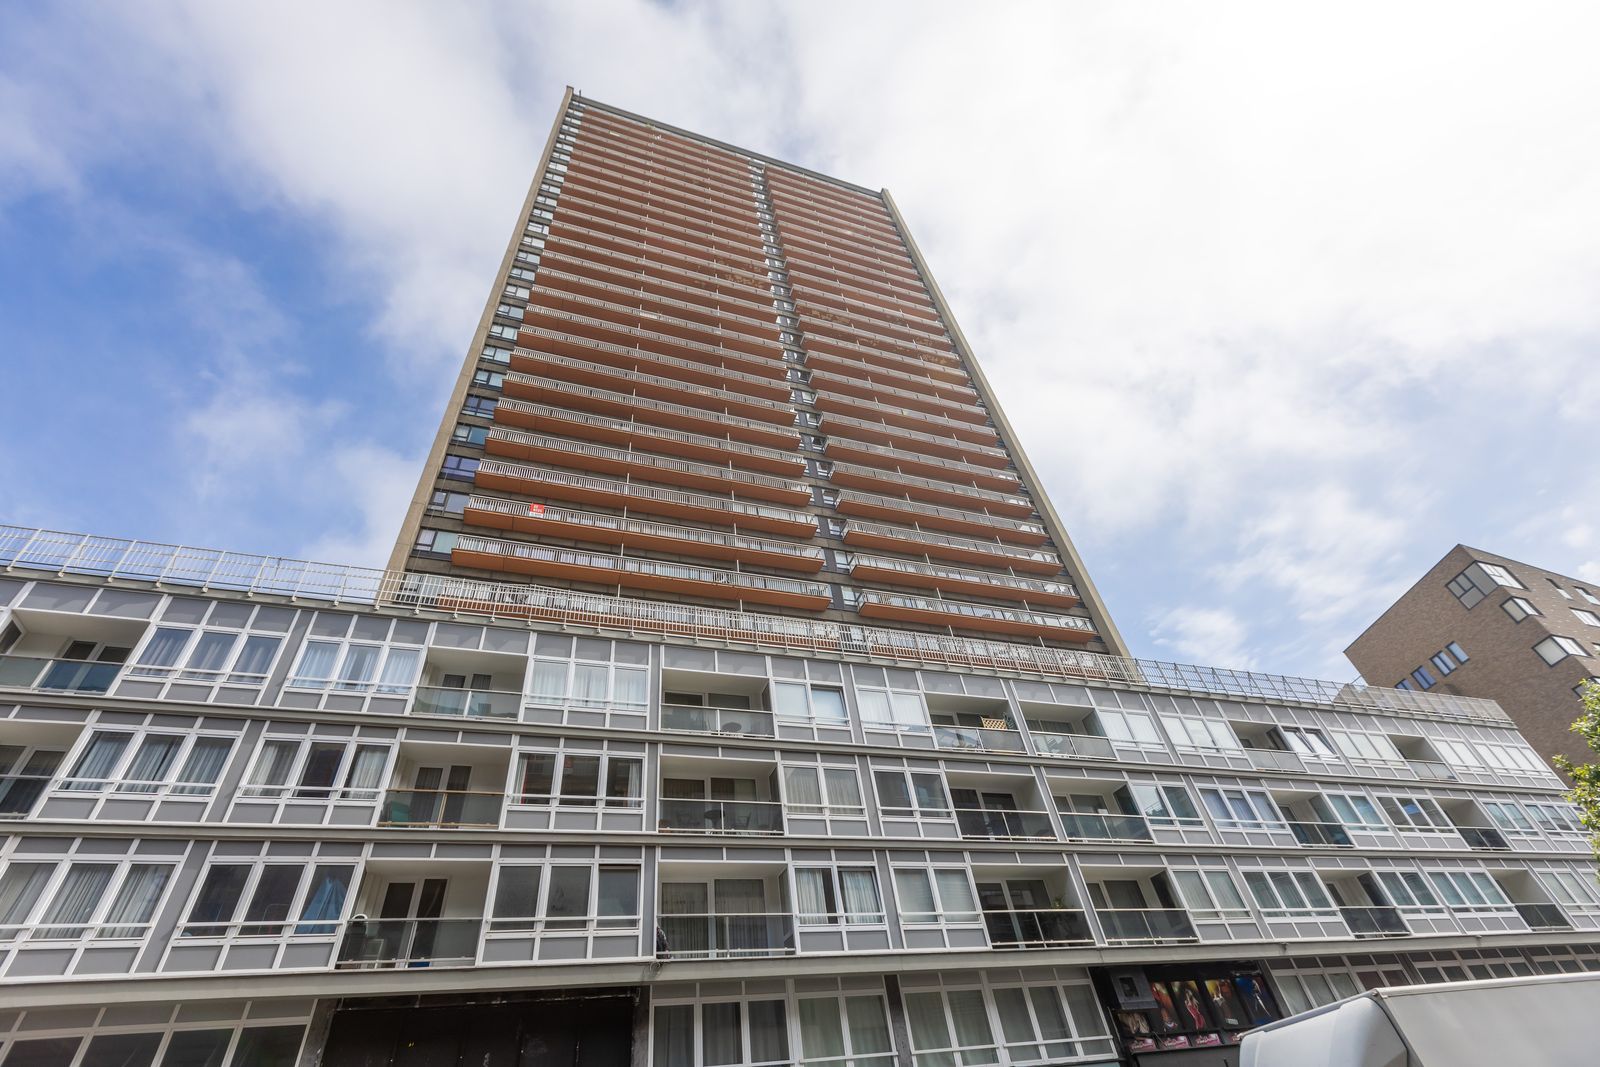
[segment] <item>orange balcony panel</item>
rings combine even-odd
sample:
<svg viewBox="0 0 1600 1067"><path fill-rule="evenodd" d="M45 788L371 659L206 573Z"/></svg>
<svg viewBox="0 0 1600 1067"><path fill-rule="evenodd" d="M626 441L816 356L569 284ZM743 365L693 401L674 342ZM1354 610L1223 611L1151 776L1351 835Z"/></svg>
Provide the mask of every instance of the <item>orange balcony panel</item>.
<svg viewBox="0 0 1600 1067"><path fill-rule="evenodd" d="M960 440L990 447L999 447L1000 441L997 432L991 427L930 415L924 417L897 407L861 401L838 395L819 392L814 406L821 412L838 414L858 419L877 421L924 433L945 434ZM956 458L966 458L964 454L956 453Z"/></svg>
<svg viewBox="0 0 1600 1067"><path fill-rule="evenodd" d="M690 336L716 345L719 336L725 346L736 347L736 341L717 332L725 331L756 346L749 350L764 355L776 349L775 324L754 317L761 309L705 301L690 302L688 295L659 284L651 288L642 276L615 271L608 279L602 270L585 272L590 276L566 269L566 265L552 262L541 268L531 297L542 306L556 306L555 299L565 300L561 306L585 307L590 315L628 323L641 316L649 321L647 328L663 331L662 319L680 320L673 325L680 329L696 328L701 332Z"/></svg>
<svg viewBox="0 0 1600 1067"><path fill-rule="evenodd" d="M1003 454L990 454L967 447L968 442L936 437L933 433L895 432L906 428L884 424L859 417L863 412L855 411L850 414L850 423L847 432L854 438L891 447L925 452L965 462L1002 468L1011 461ZM821 429L826 433L829 429L828 421L824 419Z"/></svg>
<svg viewBox="0 0 1600 1067"><path fill-rule="evenodd" d="M818 370L812 374L812 387L819 391L852 397L882 405L889 405L974 424L987 424L988 414L971 403L959 402L919 393L898 382L878 382L868 378L854 378Z"/></svg>
<svg viewBox="0 0 1600 1067"><path fill-rule="evenodd" d="M764 257L747 249L735 250L707 241L699 241L677 231L647 224L631 226L600 217L570 206L557 211L550 230L569 225L581 227L590 234L592 243L609 244L614 248L625 249L629 247L655 249L695 262L723 264L731 268L752 272L765 266Z"/></svg>
<svg viewBox="0 0 1600 1067"><path fill-rule="evenodd" d="M846 516L858 516L893 523L916 523L922 527L978 536L993 536L1012 544L1039 545L1047 544L1048 538L1038 527L1019 527L1007 519L995 517L991 522L981 509L974 509L966 516L951 514L958 509L941 508L936 510L920 506L916 500L892 498L865 499L860 496L843 494L836 509Z"/></svg>
<svg viewBox="0 0 1600 1067"><path fill-rule="evenodd" d="M1059 559L1047 553L1029 554L1018 552L1013 545L975 540L941 539L936 532L930 531L925 535L917 529L873 529L853 523L847 524L843 540L849 546L897 552L922 554L934 558L983 566L1008 567L1015 571L1050 576L1059 574L1062 568Z"/></svg>
<svg viewBox="0 0 1600 1067"><path fill-rule="evenodd" d="M805 583L768 584L740 582L738 573L681 565L650 567L646 561L567 550L532 553L491 551L479 546L482 540L465 538L451 551L452 564L491 571L518 573L598 585L644 589L669 593L821 611L829 607L832 599L825 593L810 593L798 587Z"/></svg>
<svg viewBox="0 0 1600 1067"><path fill-rule="evenodd" d="M744 563L811 574L821 572L824 561L820 547L767 541L733 533L678 527L617 516L578 512L539 503L528 503L470 498L463 512L463 520L470 525L511 531L540 537L620 546L624 553L634 550Z"/></svg>
<svg viewBox="0 0 1600 1067"><path fill-rule="evenodd" d="M783 427L739 419L722 419L712 410L688 405L665 403L623 391L576 386L567 389L564 382L551 379L507 375L503 393L513 397L622 418L635 418L639 421L711 436L724 435L738 440L779 448L797 448L800 440L792 427Z"/></svg>
<svg viewBox="0 0 1600 1067"><path fill-rule="evenodd" d="M816 535L815 521L802 514L752 505L730 507L735 501L603 479L486 461L474 476L475 487L633 511L645 514L679 517L743 529L759 530L807 539Z"/></svg>
<svg viewBox="0 0 1600 1067"><path fill-rule="evenodd" d="M536 411L523 410L519 401L503 401L497 407L494 420L497 425L503 425L715 463L731 463L739 469L797 477L803 474L806 465L803 457L761 448L752 448L730 438L686 433L653 426L635 420L619 419L582 413L551 405L527 405L541 409Z"/></svg>
<svg viewBox="0 0 1600 1067"><path fill-rule="evenodd" d="M1035 513L1033 503L1026 501L1013 502L986 498L976 501L970 492L964 493L959 486L924 485L899 476L895 470L850 470L835 468L829 481L842 487L863 489L877 493L903 494L915 500L923 500L949 506L980 508L990 513L1025 519Z"/></svg>
<svg viewBox="0 0 1600 1067"><path fill-rule="evenodd" d="M990 575L900 563L860 555L849 569L852 577L879 584L908 586L1057 607L1071 607L1079 603L1079 599L1065 582L1049 583L1015 579L1008 575Z"/></svg>
<svg viewBox="0 0 1600 1067"><path fill-rule="evenodd" d="M714 472L695 469L681 470L653 464L651 454L612 449L618 455L583 452L561 447L558 439L544 439L551 443L543 443L537 435L526 435L518 440L491 436L485 442L485 453L533 462L640 479L665 485L708 490L744 498L802 507L809 503L811 494L805 485L779 486L740 479L737 471L722 468Z"/></svg>
<svg viewBox="0 0 1600 1067"><path fill-rule="evenodd" d="M570 273L608 280L620 272L631 278L639 278L643 287L652 292L662 292L713 305L722 300L731 300L759 311L764 309L760 301L766 290L753 278L727 275L723 272L702 267L690 269L631 252L621 253L585 243L580 236L558 238L553 236L547 241L543 264ZM666 290L665 285L680 287Z"/></svg>
<svg viewBox="0 0 1600 1067"><path fill-rule="evenodd" d="M583 356L552 359L545 353L518 351L513 353L511 365L521 371L606 390L629 392L640 397L721 412L778 426L791 424L794 418L792 409L741 397L729 392L708 388L688 382L676 382L648 373L648 358L642 358L638 367L630 371L586 363Z"/></svg>
<svg viewBox="0 0 1600 1067"><path fill-rule="evenodd" d="M956 629L1009 634L1086 643L1097 636L1093 631L1071 628L1044 621L1048 616L1033 620L1023 617L1008 617L1004 615L969 615L939 608L936 601L927 601L921 606L910 602L911 598L904 598L905 602L892 602L886 599L875 598L869 594L859 607L859 613L865 617L952 627Z"/></svg>
<svg viewBox="0 0 1600 1067"><path fill-rule="evenodd" d="M654 352L712 367L727 365L743 372L770 376L771 381L747 383L750 390L775 400L788 400L788 388L782 379L781 351L775 340L766 345L739 337L737 345L722 345L724 339L699 327L687 327L662 321L659 317L635 313L629 323L610 321L627 315L614 308L600 308L545 292L534 295L524 314L525 329L535 327L553 334L581 337L632 351ZM524 344L563 344L557 351L580 358L595 358L592 348L542 334ZM707 383L716 384L715 375Z"/></svg>
<svg viewBox="0 0 1600 1067"><path fill-rule="evenodd" d="M675 226L701 234L706 240L721 242L748 251L761 248L754 213L741 226L732 225L726 217L692 210L685 205L650 196L630 196L569 184L558 197L556 207L557 212L564 206L581 206L587 213L638 226L643 219L666 226Z"/></svg>
<svg viewBox="0 0 1600 1067"><path fill-rule="evenodd" d="M755 264L764 264L765 259L760 242L753 239L737 242L684 227L669 219L658 219L643 215L625 215L612 211L608 212L572 196L559 201L554 214L554 219L575 221L592 229L603 230L645 241L658 241L688 254L726 257Z"/></svg>
<svg viewBox="0 0 1600 1067"><path fill-rule="evenodd" d="M891 472L895 471L926 477L935 477L1001 492L1015 492L1020 480L1008 470L970 469L974 464L953 465L932 457L923 458L906 455L885 456L884 450L840 437L830 436L827 441L826 453L829 458L853 462ZM902 440L901 444L916 448L915 443Z"/></svg>

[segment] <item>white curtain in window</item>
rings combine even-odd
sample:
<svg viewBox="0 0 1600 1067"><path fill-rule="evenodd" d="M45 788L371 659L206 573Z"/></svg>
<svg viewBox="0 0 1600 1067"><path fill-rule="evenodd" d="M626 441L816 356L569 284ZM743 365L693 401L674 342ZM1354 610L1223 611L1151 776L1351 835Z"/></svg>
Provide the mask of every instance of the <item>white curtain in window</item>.
<svg viewBox="0 0 1600 1067"><path fill-rule="evenodd" d="M1028 992L1039 1030L1039 1035L1045 1042L1059 1042L1072 1038L1072 1031L1054 987L1033 987ZM1046 1056L1061 1056L1067 1054L1067 1050L1057 1047L1046 1049Z"/></svg>
<svg viewBox="0 0 1600 1067"><path fill-rule="evenodd" d="M229 676L229 682L244 684L258 684L264 680L281 642L280 637L263 635L251 635L246 640Z"/></svg>
<svg viewBox="0 0 1600 1067"><path fill-rule="evenodd" d="M55 868L53 863L12 862L0 877L0 941L10 940L17 933L9 927L22 924L32 911Z"/></svg>
<svg viewBox="0 0 1600 1067"><path fill-rule="evenodd" d="M955 990L947 993L957 1044L965 1048L980 1049L993 1044L994 1039L981 990ZM962 1058L967 1066L998 1061L986 1056L968 1054Z"/></svg>
<svg viewBox="0 0 1600 1067"><path fill-rule="evenodd" d="M614 668L614 693L612 702L614 706L621 708L643 709L648 703L647 688L648 672L646 668L619 667Z"/></svg>
<svg viewBox="0 0 1600 1067"><path fill-rule="evenodd" d="M35 939L73 939L81 937L86 931L84 925L93 915L112 877L114 866L110 864L73 864L56 893L42 920L45 927L34 934Z"/></svg>
<svg viewBox="0 0 1600 1067"><path fill-rule="evenodd" d="M202 737L196 739L177 776L177 785L172 792L183 794L209 794L211 786L216 783L232 747L232 740L228 738Z"/></svg>
<svg viewBox="0 0 1600 1067"><path fill-rule="evenodd" d="M378 646L354 644L347 647L339 674L339 689L364 689L375 675L382 648Z"/></svg>
<svg viewBox="0 0 1600 1067"><path fill-rule="evenodd" d="M817 1059L843 1056L846 1052L838 999L833 997L800 999L798 1007L802 1054L807 1059Z"/></svg>
<svg viewBox="0 0 1600 1067"><path fill-rule="evenodd" d="M913 693L891 692L889 696L893 709L894 722L904 727L925 729L928 725L928 718L921 696Z"/></svg>
<svg viewBox="0 0 1600 1067"><path fill-rule="evenodd" d="M772 705L774 713L781 717L804 719L811 717L808 700L808 687L802 683L784 682L773 682L771 690Z"/></svg>
<svg viewBox="0 0 1600 1067"><path fill-rule="evenodd" d="M802 806L817 807L821 806L822 800L816 769L807 767L785 767L784 772L785 795L789 804L798 807Z"/></svg>
<svg viewBox="0 0 1600 1067"><path fill-rule="evenodd" d="M176 663L179 654L191 635L192 631L180 628L161 627L156 630L137 661L139 665L160 668L169 667ZM153 675L160 671L151 671Z"/></svg>
<svg viewBox="0 0 1600 1067"><path fill-rule="evenodd" d="M379 693L407 693L415 683L421 660L421 650L412 648L390 648L384 661L377 688Z"/></svg>
<svg viewBox="0 0 1600 1067"><path fill-rule="evenodd" d="M134 938L143 936L159 902L172 870L171 865L134 864L129 869L106 916L107 927L102 929L99 936L106 938Z"/></svg>
<svg viewBox="0 0 1600 1067"><path fill-rule="evenodd" d="M863 807L859 781L854 771L839 768L825 770L824 775L827 791L827 801L830 806L836 808L859 808Z"/></svg>
<svg viewBox="0 0 1600 1067"><path fill-rule="evenodd" d="M1016 988L1002 988L992 991L1003 1039L1013 1059L1030 1060L1040 1058L1038 1047L1033 1043L1038 1039L1023 990Z"/></svg>
<svg viewBox="0 0 1600 1067"><path fill-rule="evenodd" d="M381 787L384 770L388 760L388 749L382 746L362 745L357 748L346 776L346 785L356 799L375 793Z"/></svg>
<svg viewBox="0 0 1600 1067"><path fill-rule="evenodd" d="M846 998L845 1004L852 1051L856 1055L892 1052L892 1045L888 1022L883 999L878 996L855 996Z"/></svg>
<svg viewBox="0 0 1600 1067"><path fill-rule="evenodd" d="M846 922L857 923L875 923L883 921L882 907L875 872L869 869L844 869L839 872L840 883Z"/></svg>
<svg viewBox="0 0 1600 1067"><path fill-rule="evenodd" d="M937 922L940 918L927 871L907 868L894 870L894 877L904 921L911 923Z"/></svg>
<svg viewBox="0 0 1600 1067"><path fill-rule="evenodd" d="M978 916L978 909L966 873L961 870L940 869L933 872L938 891L940 905L945 921L975 921Z"/></svg>
<svg viewBox="0 0 1600 1067"><path fill-rule="evenodd" d="M205 680L215 679L215 673L223 668L238 638L238 633L223 631L208 631L203 633L188 656L183 676Z"/></svg>
<svg viewBox="0 0 1600 1067"><path fill-rule="evenodd" d="M181 746L181 738L171 735L147 735L142 740L123 776L125 780L117 787L120 792L153 792L157 787L154 783L164 782Z"/></svg>
<svg viewBox="0 0 1600 1067"><path fill-rule="evenodd" d="M755 1064L789 1064L785 1003L781 1000L762 1000L747 1003L746 1008L750 1050L750 1063Z"/></svg>
<svg viewBox="0 0 1600 1067"><path fill-rule="evenodd" d="M567 693L567 681L570 665L567 661L536 660L534 664L531 684L530 699L536 704L559 705L565 702Z"/></svg>
<svg viewBox="0 0 1600 1067"><path fill-rule="evenodd" d="M741 1003L735 1002L711 1003L702 1005L702 1062L709 1067L744 1063L740 1025Z"/></svg>
<svg viewBox="0 0 1600 1067"><path fill-rule="evenodd" d="M306 685L320 689L320 684L332 678L339 650L337 643L321 641L311 641L306 644L294 679L290 685Z"/></svg>
<svg viewBox="0 0 1600 1067"><path fill-rule="evenodd" d="M608 691L609 667L585 664L576 664L573 672L572 695L573 703L591 707L603 706L607 703Z"/></svg>
<svg viewBox="0 0 1600 1067"><path fill-rule="evenodd" d="M1104 1015L1088 984L1073 984L1062 987L1074 1031L1079 1037L1104 1036L1109 1033Z"/></svg>
<svg viewBox="0 0 1600 1067"><path fill-rule="evenodd" d="M250 779L250 785L257 786L275 787L286 784L290 770L297 754L299 746L298 742L283 740L269 740L264 743Z"/></svg>
<svg viewBox="0 0 1600 1067"><path fill-rule="evenodd" d="M893 723L893 716L886 691L858 689L857 694L858 708L864 723L885 724Z"/></svg>
<svg viewBox="0 0 1600 1067"><path fill-rule="evenodd" d="M802 925L826 924L835 920L829 907L828 892L829 871L818 869L796 869L795 876L799 920Z"/></svg>
<svg viewBox="0 0 1600 1067"><path fill-rule="evenodd" d="M907 994L904 999L913 1048L918 1051L934 1050L948 1048L952 1045L948 1021L945 1014L942 995L933 992Z"/></svg>
<svg viewBox="0 0 1600 1067"><path fill-rule="evenodd" d="M92 736L88 746L78 760L68 777L73 780L64 784L63 788L80 790L97 791L109 777L128 746L131 734L98 732Z"/></svg>

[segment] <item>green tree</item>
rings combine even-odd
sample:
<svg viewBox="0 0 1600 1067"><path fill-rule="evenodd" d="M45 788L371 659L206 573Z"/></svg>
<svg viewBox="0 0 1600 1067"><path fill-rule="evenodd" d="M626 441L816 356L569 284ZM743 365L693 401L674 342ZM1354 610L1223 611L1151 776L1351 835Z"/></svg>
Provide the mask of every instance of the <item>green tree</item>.
<svg viewBox="0 0 1600 1067"><path fill-rule="evenodd" d="M1600 855L1600 763L1594 762L1575 764L1564 756L1557 755L1553 759L1554 765L1569 777L1574 785L1566 796L1579 810L1581 824L1590 832L1592 845ZM1600 684L1591 681L1585 683L1582 691L1583 711L1570 729L1580 735L1591 750L1600 755Z"/></svg>

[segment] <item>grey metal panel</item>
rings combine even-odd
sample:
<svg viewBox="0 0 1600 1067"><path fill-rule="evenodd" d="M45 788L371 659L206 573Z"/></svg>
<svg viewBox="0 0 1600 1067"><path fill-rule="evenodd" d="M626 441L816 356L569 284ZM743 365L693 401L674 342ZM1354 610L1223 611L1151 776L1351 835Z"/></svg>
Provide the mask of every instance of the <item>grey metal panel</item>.
<svg viewBox="0 0 1600 1067"><path fill-rule="evenodd" d="M132 969L138 955L138 949L134 946L118 947L90 947L84 951L72 969L74 975L118 974L126 974Z"/></svg>

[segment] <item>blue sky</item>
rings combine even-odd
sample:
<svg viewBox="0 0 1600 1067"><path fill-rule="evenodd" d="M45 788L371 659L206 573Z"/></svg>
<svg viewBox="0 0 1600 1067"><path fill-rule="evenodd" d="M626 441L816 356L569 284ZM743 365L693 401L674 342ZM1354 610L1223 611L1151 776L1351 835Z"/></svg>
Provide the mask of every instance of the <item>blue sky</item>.
<svg viewBox="0 0 1600 1067"><path fill-rule="evenodd" d="M1600 580L1600 478L1593 465L1600 389L1600 70L1587 52L1600 27L1582 5L1364 4L1360 5L587 4L16 4L0 8L0 423L0 518L15 523L369 564L385 558L564 87L894 193L1125 635L1140 655L1340 678L1352 676L1339 651L1396 595L1457 541Z"/></svg>

